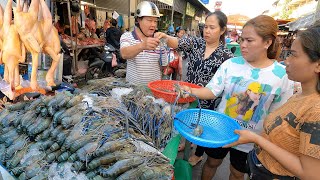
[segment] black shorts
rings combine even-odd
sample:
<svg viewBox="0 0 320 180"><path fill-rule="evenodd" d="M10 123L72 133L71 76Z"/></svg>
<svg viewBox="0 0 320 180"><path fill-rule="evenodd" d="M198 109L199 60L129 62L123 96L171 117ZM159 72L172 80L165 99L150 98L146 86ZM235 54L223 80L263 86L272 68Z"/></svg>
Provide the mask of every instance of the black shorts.
<svg viewBox="0 0 320 180"><path fill-rule="evenodd" d="M243 173L248 173L248 169L247 160L248 153L243 152L233 148L205 148L205 153L210 157L216 159L224 159L228 153L229 151L230 153L230 162L233 167L237 170Z"/></svg>
<svg viewBox="0 0 320 180"><path fill-rule="evenodd" d="M248 160L249 172L250 170L249 176L251 180L268 180L272 179L287 180L297 180L299 179L295 177L285 176L281 176L273 174L263 166L261 162L257 158L255 149L251 151L250 151L248 155Z"/></svg>

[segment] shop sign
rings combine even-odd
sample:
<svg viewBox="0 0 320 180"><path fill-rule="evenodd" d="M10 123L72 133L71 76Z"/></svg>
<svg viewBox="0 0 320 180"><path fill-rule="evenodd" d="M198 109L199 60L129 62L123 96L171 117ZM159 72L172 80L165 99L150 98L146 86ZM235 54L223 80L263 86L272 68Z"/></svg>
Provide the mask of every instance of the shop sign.
<svg viewBox="0 0 320 180"><path fill-rule="evenodd" d="M188 2L187 1L186 11L186 15L193 17L194 17L195 13L195 9L194 6L193 6Z"/></svg>
<svg viewBox="0 0 320 180"><path fill-rule="evenodd" d="M96 16L97 16L96 20L97 24L97 27L102 27L104 24L104 22L106 18L106 11L105 11L98 9L96 11Z"/></svg>
<svg viewBox="0 0 320 180"><path fill-rule="evenodd" d="M221 10L222 2L223 1L216 1L215 4L214 8L216 11Z"/></svg>
<svg viewBox="0 0 320 180"><path fill-rule="evenodd" d="M173 0L157 0L160 2L164 3L168 5L173 6Z"/></svg>
<svg viewBox="0 0 320 180"><path fill-rule="evenodd" d="M209 4L209 0L201 0L201 2L205 4Z"/></svg>

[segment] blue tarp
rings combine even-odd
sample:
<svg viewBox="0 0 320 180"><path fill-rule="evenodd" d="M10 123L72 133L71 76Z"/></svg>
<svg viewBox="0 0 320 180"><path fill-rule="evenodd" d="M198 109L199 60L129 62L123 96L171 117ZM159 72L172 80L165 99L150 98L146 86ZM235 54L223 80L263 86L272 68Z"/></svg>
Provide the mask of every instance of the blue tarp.
<svg viewBox="0 0 320 180"><path fill-rule="evenodd" d="M118 18L118 27L121 29L124 25L124 21L122 16L121 14Z"/></svg>

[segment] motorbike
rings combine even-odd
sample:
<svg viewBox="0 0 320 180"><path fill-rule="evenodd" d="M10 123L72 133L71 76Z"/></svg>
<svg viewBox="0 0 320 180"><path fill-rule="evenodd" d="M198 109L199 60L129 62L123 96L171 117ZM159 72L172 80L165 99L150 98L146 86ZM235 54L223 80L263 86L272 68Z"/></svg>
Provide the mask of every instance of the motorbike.
<svg viewBox="0 0 320 180"><path fill-rule="evenodd" d="M107 76L111 76L113 73L114 68L112 67L116 67L118 64L120 54L119 50L114 48L113 46L109 44L105 44L101 57L102 58L95 57L93 61L90 64L89 62L89 67L87 71L85 76L86 80L102 78Z"/></svg>

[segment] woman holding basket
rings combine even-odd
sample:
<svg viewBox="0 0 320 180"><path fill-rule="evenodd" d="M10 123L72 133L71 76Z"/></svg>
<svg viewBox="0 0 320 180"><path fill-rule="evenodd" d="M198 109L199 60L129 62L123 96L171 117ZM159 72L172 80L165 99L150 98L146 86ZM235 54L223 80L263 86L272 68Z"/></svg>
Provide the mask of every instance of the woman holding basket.
<svg viewBox="0 0 320 180"><path fill-rule="evenodd" d="M234 55L225 47L225 37L227 29L227 17L224 13L220 11L215 12L211 13L206 17L205 23L205 27L203 33L203 37L187 36L182 37L178 39L174 37L169 36L163 33L156 33L155 37L168 39L168 46L184 53L188 57L187 68L187 72L185 81L191 83L204 87L211 79L222 63ZM202 156L204 152L203 148L198 145L195 154L190 157L189 161L191 165L195 165L202 160ZM200 103L202 108L214 110L216 101L212 100L201 100ZM179 150L184 150L184 143L180 143Z"/></svg>
<svg viewBox="0 0 320 180"><path fill-rule="evenodd" d="M311 180L319 179L320 155L320 61L320 39L314 37L320 37L320 22L316 22L318 23L304 31L299 32L297 38L293 43L290 50L290 55L285 59L286 69L289 79L294 81L301 82L302 92L294 95L288 102L272 113L267 116L264 122L264 129L263 134L259 135L251 131L245 130L238 130L234 132L240 135L239 141L227 146L228 148L239 144L254 143L257 145L248 155L248 162L250 169L250 175L251 179L302 179Z"/></svg>
<svg viewBox="0 0 320 180"><path fill-rule="evenodd" d="M197 89L186 87L182 87L186 91L197 96L201 99L214 99L222 95L222 99L216 111L223 113L231 117L241 125L243 129L254 132L262 133L263 120L269 114L285 103L293 93L293 82L289 80L284 66L278 63L275 59L279 51L279 45L277 41L277 33L278 29L277 22L271 17L265 15L261 15L249 20L244 26L240 40L240 45L242 56L229 59L222 64L208 84L205 87ZM253 144L244 144L230 148L206 148L205 152L209 156L203 168L202 175L202 179L212 179L217 169L220 165L227 154L230 152L230 179L243 179L245 173L248 173L246 166L248 152L253 149ZM170 38L167 43L170 44Z"/></svg>

